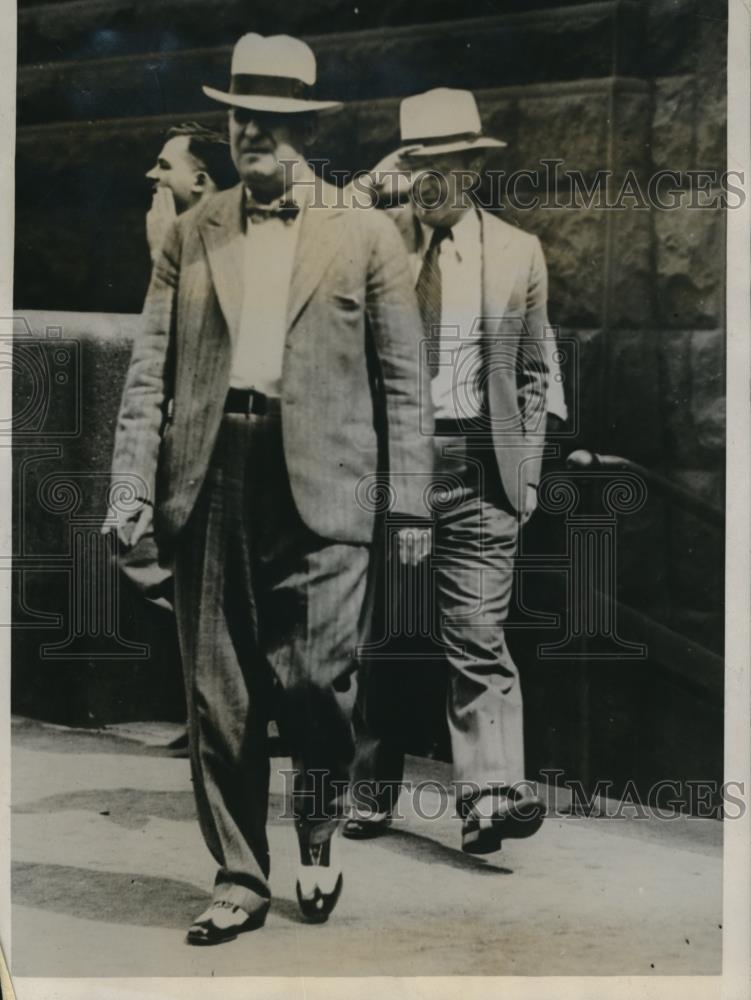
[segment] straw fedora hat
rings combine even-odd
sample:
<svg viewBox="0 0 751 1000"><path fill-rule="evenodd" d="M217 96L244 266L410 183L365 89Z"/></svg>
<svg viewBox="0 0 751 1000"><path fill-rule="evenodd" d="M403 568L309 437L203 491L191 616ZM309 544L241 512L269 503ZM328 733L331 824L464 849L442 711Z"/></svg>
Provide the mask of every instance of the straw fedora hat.
<svg viewBox="0 0 751 1000"><path fill-rule="evenodd" d="M483 135L481 120L474 96L470 91L450 88L436 88L429 91L403 99L400 106L400 121L401 139L407 156L418 158L439 154L505 147L507 143Z"/></svg>
<svg viewBox="0 0 751 1000"><path fill-rule="evenodd" d="M312 91L317 75L315 54L305 42L287 35L263 36L256 33L248 33L240 38L233 51L229 92L225 92L203 85L203 92L211 99L227 105L265 112L292 113L333 111L342 107L341 102L312 100Z"/></svg>

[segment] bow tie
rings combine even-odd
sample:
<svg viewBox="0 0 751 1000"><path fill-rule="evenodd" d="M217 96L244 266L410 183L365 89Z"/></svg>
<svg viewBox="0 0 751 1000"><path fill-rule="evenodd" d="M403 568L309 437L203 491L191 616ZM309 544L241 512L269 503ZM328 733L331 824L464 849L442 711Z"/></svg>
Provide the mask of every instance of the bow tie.
<svg viewBox="0 0 751 1000"><path fill-rule="evenodd" d="M246 216L251 223L256 224L262 223L272 218L278 218L288 224L293 222L300 210L300 206L292 200L279 199L267 204L261 204L248 197L245 203Z"/></svg>

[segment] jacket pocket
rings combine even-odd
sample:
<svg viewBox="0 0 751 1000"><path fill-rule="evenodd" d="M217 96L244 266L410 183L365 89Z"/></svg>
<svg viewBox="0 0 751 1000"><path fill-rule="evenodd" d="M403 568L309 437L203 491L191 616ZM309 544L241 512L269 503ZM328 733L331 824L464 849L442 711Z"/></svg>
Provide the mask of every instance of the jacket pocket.
<svg viewBox="0 0 751 1000"><path fill-rule="evenodd" d="M362 301L359 295L351 293L344 293L336 292L332 294L333 301L342 309L349 312L359 310L362 305Z"/></svg>

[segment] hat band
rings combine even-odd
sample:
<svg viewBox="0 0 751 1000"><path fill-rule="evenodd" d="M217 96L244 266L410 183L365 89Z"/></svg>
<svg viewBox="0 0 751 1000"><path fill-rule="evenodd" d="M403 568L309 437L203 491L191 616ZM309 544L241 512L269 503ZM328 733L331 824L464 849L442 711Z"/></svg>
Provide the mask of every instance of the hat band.
<svg viewBox="0 0 751 1000"><path fill-rule="evenodd" d="M481 137L481 132L477 131L471 131L437 136L435 135L422 138L418 137L401 140L406 143L427 146L443 145L449 143L460 142L464 141L469 142L474 141Z"/></svg>
<svg viewBox="0 0 751 1000"><path fill-rule="evenodd" d="M231 76L230 93L237 95L252 96L268 96L298 99L308 99L312 93L312 88L301 80L293 78L254 74L235 74Z"/></svg>

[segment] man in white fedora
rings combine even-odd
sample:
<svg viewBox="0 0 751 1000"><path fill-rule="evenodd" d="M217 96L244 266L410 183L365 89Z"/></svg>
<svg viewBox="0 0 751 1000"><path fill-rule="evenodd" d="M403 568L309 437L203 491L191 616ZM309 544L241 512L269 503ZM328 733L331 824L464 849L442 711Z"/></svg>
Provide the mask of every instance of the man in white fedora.
<svg viewBox="0 0 751 1000"><path fill-rule="evenodd" d="M228 107L231 154L242 183L179 215L157 260L124 391L113 459L113 478L138 476L142 492L128 516L111 516L123 545L135 544L152 520L162 560L174 562L176 610L186 679L193 781L202 833L218 865L212 903L188 930L190 944L216 944L263 925L269 905L269 852L266 829L269 770L267 721L275 717L291 754L295 773L292 803L300 849L296 898L309 921L326 921L343 888L332 842L353 750L347 692L358 646L375 512L362 498L362 485L387 470L397 513L409 519L426 518L421 485L409 473L431 461L430 442L420 430L432 426L431 400L421 395L420 319L403 241L384 213L337 206L337 191L316 179L303 154L319 113L339 108L338 103L313 99L316 61L307 44L290 37L247 34L234 47L229 91L204 88L206 95ZM405 528L405 561L419 558Z"/></svg>
<svg viewBox="0 0 751 1000"><path fill-rule="evenodd" d="M519 528L535 508L550 397L551 332L548 328L546 266L539 240L477 207L469 193L490 152L506 144L484 135L475 99L469 91L440 88L402 100L400 113L403 150L384 165L409 171L410 200L392 212L408 249L423 323L435 416L434 551L431 577L434 635L449 664L448 720L463 851L482 855L499 849L504 838L527 837L539 828L546 808L524 778L521 682L504 637ZM355 807L343 830L351 838L375 837L390 821L403 773L404 751L388 722L393 696L393 667L374 659L363 667L355 714L357 747L352 776ZM565 403L557 386L556 412L565 419Z"/></svg>

